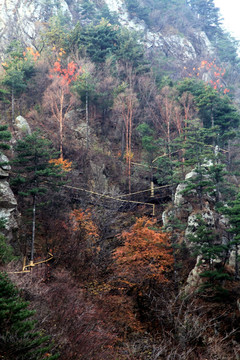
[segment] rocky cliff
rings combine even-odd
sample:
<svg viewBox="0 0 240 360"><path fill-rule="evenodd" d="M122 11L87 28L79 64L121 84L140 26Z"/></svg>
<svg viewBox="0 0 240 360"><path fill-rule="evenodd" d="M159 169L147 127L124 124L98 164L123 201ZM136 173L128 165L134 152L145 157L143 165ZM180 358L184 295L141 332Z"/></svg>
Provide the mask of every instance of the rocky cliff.
<svg viewBox="0 0 240 360"><path fill-rule="evenodd" d="M15 197L10 187L9 182L9 175L10 167L7 163L9 159L4 155L0 155L0 220L4 220L5 224L4 230L2 230L5 236L10 240L11 240L13 236L13 232L18 229L18 219L17 202Z"/></svg>
<svg viewBox="0 0 240 360"><path fill-rule="evenodd" d="M0 53L2 58L7 46L12 40L20 40L27 46L33 45L43 25L52 15L57 14L57 11L60 10L70 16L72 16L67 3L63 0L58 1L32 0L0 0Z"/></svg>
<svg viewBox="0 0 240 360"><path fill-rule="evenodd" d="M16 40L20 40L27 46L34 46L41 31L49 18L60 13L69 18L72 23L79 21L83 24L87 21L82 12L82 1L77 0L73 1L67 0L52 1L40 0L0 0L0 57L3 58L5 50L11 41ZM111 13L116 13L119 23L123 26L142 34L142 38L145 44L146 51L157 49L163 52L166 56L175 58L181 63L195 60L200 54L205 57L212 53L211 44L205 33L201 31L193 33L190 38L172 27L169 33L163 33L159 31L150 30L143 20L129 15L124 0L104 0ZM95 6L100 6L95 3Z"/></svg>

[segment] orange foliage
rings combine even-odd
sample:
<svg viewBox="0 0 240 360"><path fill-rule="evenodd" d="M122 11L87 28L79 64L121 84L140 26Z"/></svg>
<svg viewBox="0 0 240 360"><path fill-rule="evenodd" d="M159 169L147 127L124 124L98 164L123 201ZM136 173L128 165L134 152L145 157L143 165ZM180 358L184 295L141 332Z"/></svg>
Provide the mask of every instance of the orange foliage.
<svg viewBox="0 0 240 360"><path fill-rule="evenodd" d="M225 86L225 84L222 78L223 78L226 72L225 68L223 69L220 67L215 63L216 59L214 59L214 60L210 62L206 60L201 60L201 64L198 68L194 67L192 69L188 69L184 66L184 70L188 72L187 74L189 77L196 76L194 77L199 77L203 75L203 74L207 72L209 77L211 78L208 82L214 89L218 91L223 92L223 94L226 94L231 91L227 88L223 88L223 83ZM189 70L193 70L193 74L189 72Z"/></svg>
<svg viewBox="0 0 240 360"><path fill-rule="evenodd" d="M33 48L29 47L28 48L27 46L26 51L23 52L23 54L25 58L26 61L27 59L27 57L26 57L28 54L32 56L34 61L37 61L40 56L40 53L38 51L34 51Z"/></svg>
<svg viewBox="0 0 240 360"><path fill-rule="evenodd" d="M153 228L156 221L149 219L146 216L138 219L129 232L124 231L120 236L124 241L124 245L116 250L113 255L117 265L117 271L122 278L132 283L132 285L141 284L147 280L154 280L160 283L168 282L165 273L171 271L173 263L173 257L171 253L168 235L160 230Z"/></svg>
<svg viewBox="0 0 240 360"><path fill-rule="evenodd" d="M89 209L88 208L85 212L81 209L76 209L71 212L69 216L73 226L73 231L75 232L79 231L84 232L84 233L88 239L96 240L99 236L97 227L92 220L92 215Z"/></svg>
<svg viewBox="0 0 240 360"><path fill-rule="evenodd" d="M58 159L52 159L48 161L50 162L48 163L53 164L60 167L64 172L68 172L71 171L72 162L70 162L67 160L63 160L63 158L61 157Z"/></svg>

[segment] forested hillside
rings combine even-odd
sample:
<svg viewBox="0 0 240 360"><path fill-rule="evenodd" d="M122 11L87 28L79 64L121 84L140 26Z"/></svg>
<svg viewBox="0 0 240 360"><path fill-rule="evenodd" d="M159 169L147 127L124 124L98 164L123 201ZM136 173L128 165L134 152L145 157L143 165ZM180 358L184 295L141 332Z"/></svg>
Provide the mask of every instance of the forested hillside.
<svg viewBox="0 0 240 360"><path fill-rule="evenodd" d="M0 41L1 62L0 83L0 358L4 360L43 359L75 360L204 359L221 360L238 359L240 351L240 272L240 206L239 181L240 62L237 41L222 28L220 15L212 0L111 0L11 1L7 3L0 0L2 37Z"/></svg>

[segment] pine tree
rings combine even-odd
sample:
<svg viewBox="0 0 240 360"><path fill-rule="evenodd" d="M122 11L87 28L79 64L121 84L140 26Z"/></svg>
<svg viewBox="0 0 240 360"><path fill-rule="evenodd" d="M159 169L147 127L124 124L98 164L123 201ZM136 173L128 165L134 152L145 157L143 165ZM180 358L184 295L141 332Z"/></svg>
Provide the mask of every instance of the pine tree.
<svg viewBox="0 0 240 360"><path fill-rule="evenodd" d="M53 162L49 161L57 155L52 148L52 144L37 131L32 134L27 136L22 140L18 141L15 148L16 157L13 161L13 170L17 175L13 178L11 182L19 196L22 196L23 203L29 203L31 200L32 216L32 221L31 219L32 229L31 256L31 261L33 261L34 253L35 234L36 226L36 216L37 206L41 201L43 195L49 192L50 188L56 188L57 182L55 181L63 175L63 174L60 166L56 166Z"/></svg>
<svg viewBox="0 0 240 360"><path fill-rule="evenodd" d="M200 285L200 291L209 290L211 294L213 290L214 296L219 295L223 295L227 292L222 286L222 282L225 280L231 280L231 276L224 271L224 267L226 259L226 254L229 249L227 245L220 243L216 232L213 227L206 223L202 216L199 213L196 217L194 228L192 234L188 236L188 240L192 243L192 251L194 255L200 255L200 260L197 265L199 266L203 264L204 268L200 275L201 277L206 279L207 281Z"/></svg>
<svg viewBox="0 0 240 360"><path fill-rule="evenodd" d="M212 160L214 156L214 149L211 145L209 146L209 142L211 143L215 133L203 128L197 129L197 123L191 125L193 126L187 128L187 130L184 135L186 138L184 145L185 153L185 161L184 165L187 166L188 165L194 168L192 176L188 178L185 182L186 186L183 192L188 194L194 191L196 192L199 204L201 210L203 207L203 196L208 190L212 189L212 183L208 176L208 167L212 164Z"/></svg>
<svg viewBox="0 0 240 360"><path fill-rule="evenodd" d="M28 303L21 299L16 288L6 275L0 272L0 358L3 360L40 360L45 359L54 360L58 358L58 354L55 355L51 354L51 345L49 345L49 337L41 335L40 332L35 331L35 321L31 319L35 312L28 309Z"/></svg>
<svg viewBox="0 0 240 360"><path fill-rule="evenodd" d="M207 85L202 81L194 79L186 79L180 82L179 82L177 87L179 91L180 95L186 92L191 93L194 97L194 102L198 109L198 116L201 121L204 128L215 128L215 126L219 126L216 133L216 136L218 132L218 139L217 137L212 141L217 145L223 147L227 144L228 140L236 136L236 130L238 126L240 120L240 116L238 111L228 96L219 93L209 85Z"/></svg>
<svg viewBox="0 0 240 360"><path fill-rule="evenodd" d="M219 15L219 8L215 8L214 0L188 0L188 4L190 5L192 10L195 12L199 19L204 30L210 38L211 39L213 39L216 34L220 31L220 25L221 21Z"/></svg>
<svg viewBox="0 0 240 360"><path fill-rule="evenodd" d="M35 71L33 62L33 58L32 54L24 52L24 50L21 45L21 44L15 41L16 42L11 43L8 49L7 48L8 59L2 64L5 71L5 75L1 83L10 90L11 94L12 116L12 122L14 122L15 112L15 98L19 96L24 92L27 87L27 83L32 76L34 75Z"/></svg>
<svg viewBox="0 0 240 360"><path fill-rule="evenodd" d="M227 215L231 226L229 232L233 234L233 238L231 242L230 241L230 246L235 252L235 278L239 280L239 263L240 259L239 255L240 241L240 193L239 193L234 201L229 204L229 207L224 207L223 209L223 213Z"/></svg>
<svg viewBox="0 0 240 360"><path fill-rule="evenodd" d="M7 140L8 142L11 138L11 134L8 130L7 131L8 127L7 125L0 125L0 151L3 150L8 150L10 147L8 143L7 145Z"/></svg>

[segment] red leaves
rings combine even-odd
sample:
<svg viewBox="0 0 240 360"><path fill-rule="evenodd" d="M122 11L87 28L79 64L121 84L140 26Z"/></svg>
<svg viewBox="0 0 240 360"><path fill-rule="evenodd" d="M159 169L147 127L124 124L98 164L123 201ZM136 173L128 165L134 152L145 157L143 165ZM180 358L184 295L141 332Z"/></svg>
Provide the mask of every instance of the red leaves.
<svg viewBox="0 0 240 360"><path fill-rule="evenodd" d="M117 265L117 271L121 277L133 283L131 284L140 284L147 280L154 279L158 282L162 283L167 282L166 273L170 271L173 263L173 257L169 248L169 239L167 234L157 229L152 229L156 221L143 217L138 219L135 224L129 232L124 231L120 236L124 241L124 245L116 250L113 255Z"/></svg>
<svg viewBox="0 0 240 360"><path fill-rule="evenodd" d="M207 77L211 79L207 81L214 89L220 92L222 92L223 85L221 84L224 84L223 79L222 79L226 72L225 68L223 69L220 67L215 63L216 59L214 59L214 60L210 62L206 60L202 60L201 63L200 67L196 68L197 67L193 67L191 70L193 70L193 73L189 72L189 68L188 70L185 66L184 70L188 71L187 75L189 77L199 77L203 76L207 71ZM222 94L226 94L231 91L227 88L226 87Z"/></svg>
<svg viewBox="0 0 240 360"><path fill-rule="evenodd" d="M54 67L50 70L50 78L54 77L53 76L52 74L56 74L57 76L58 77L62 79L63 83L68 84L69 84L74 81L75 81L81 70L81 68L78 68L77 64L72 61L73 62L68 63L67 68L62 68L61 62L57 61L54 63Z"/></svg>

